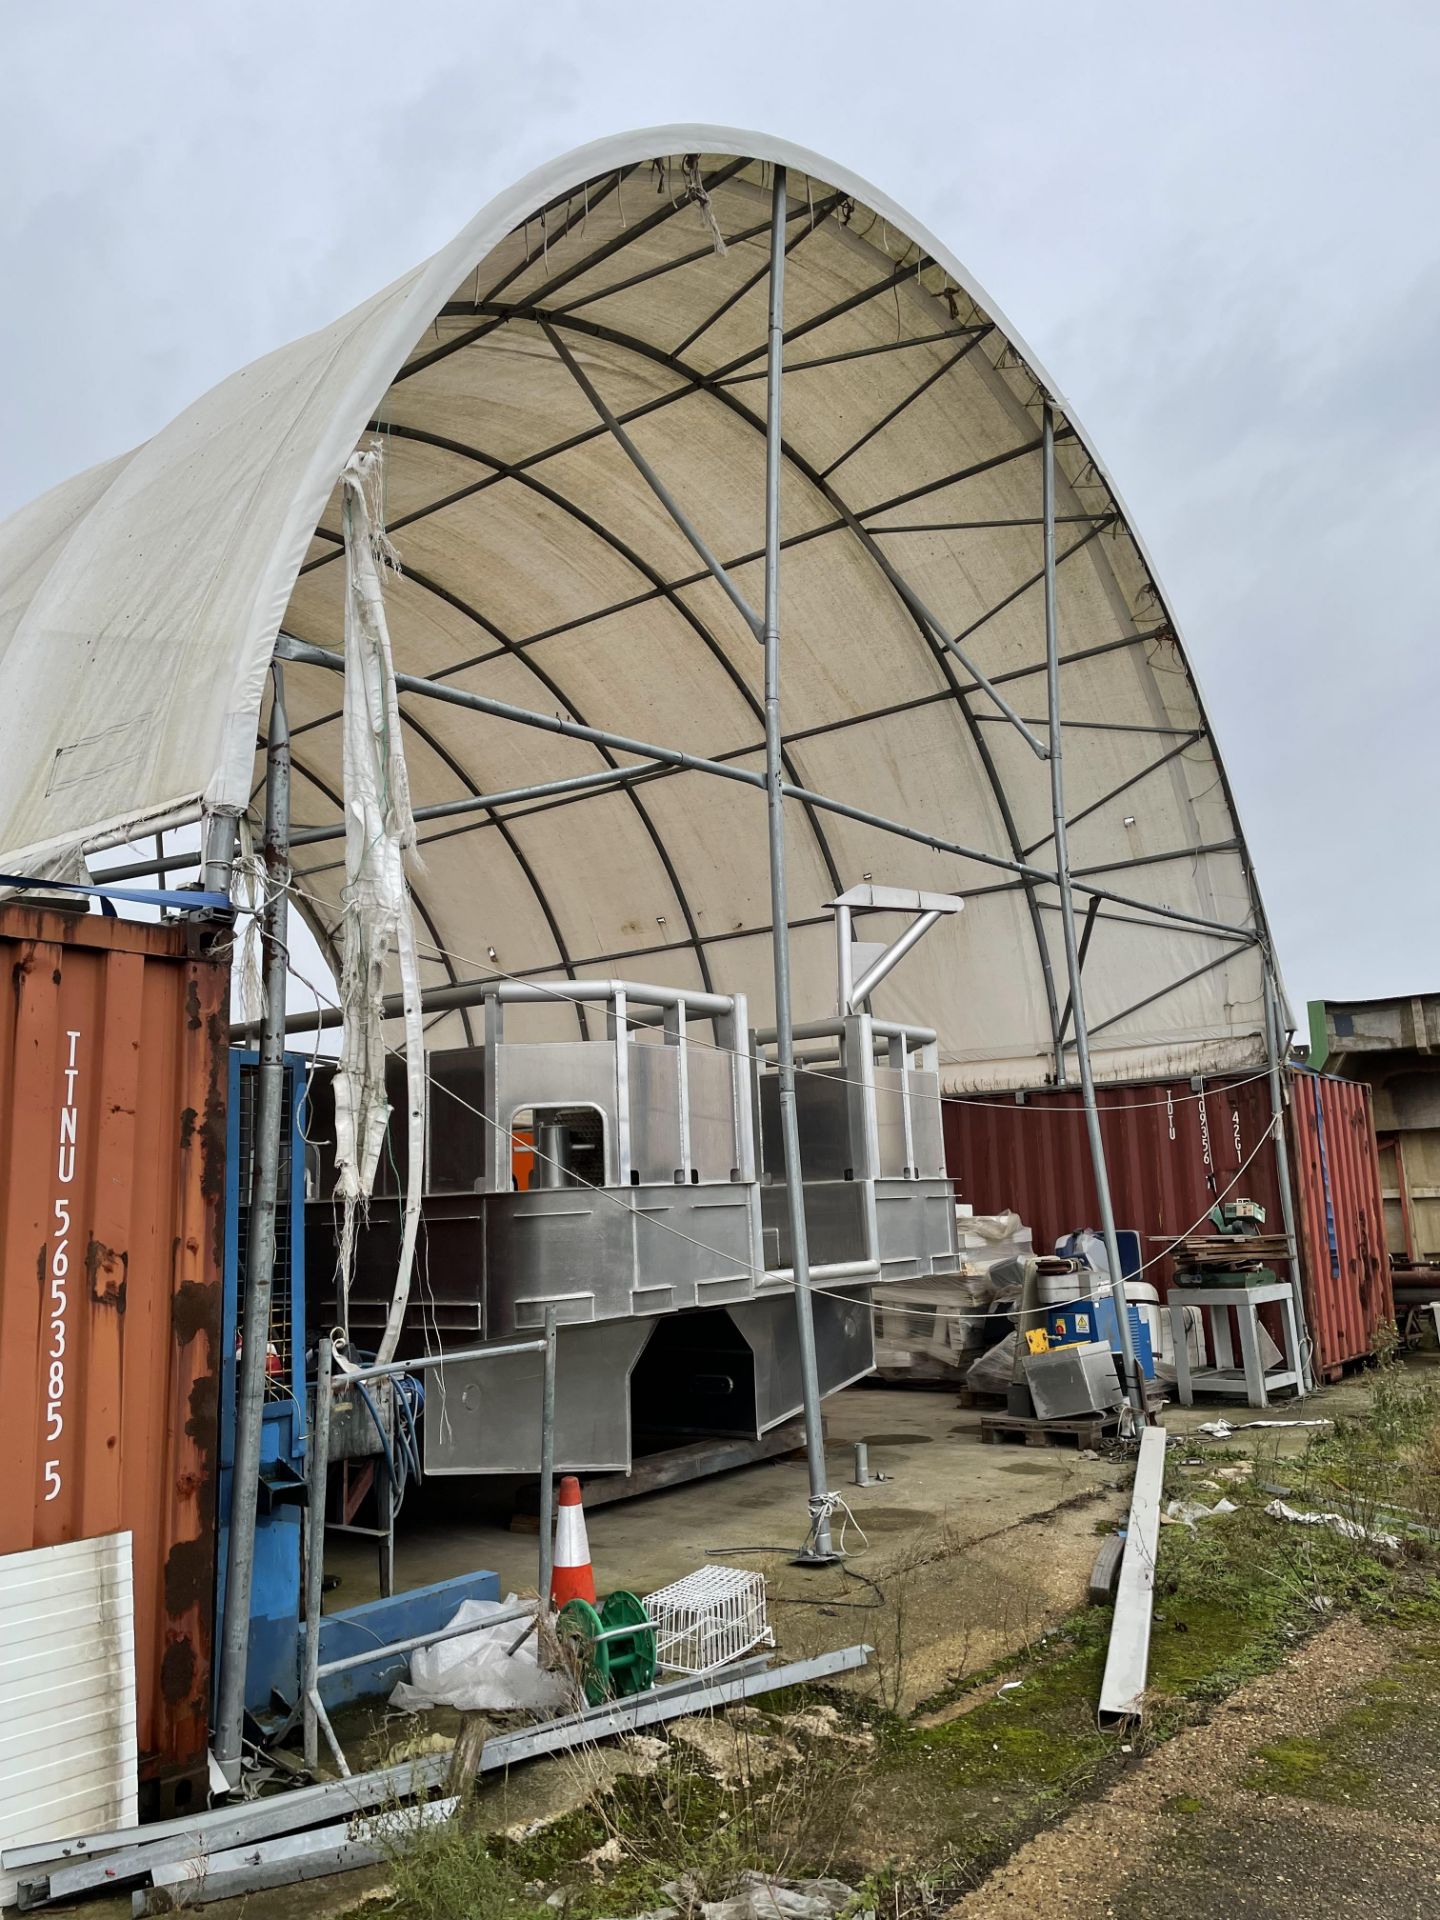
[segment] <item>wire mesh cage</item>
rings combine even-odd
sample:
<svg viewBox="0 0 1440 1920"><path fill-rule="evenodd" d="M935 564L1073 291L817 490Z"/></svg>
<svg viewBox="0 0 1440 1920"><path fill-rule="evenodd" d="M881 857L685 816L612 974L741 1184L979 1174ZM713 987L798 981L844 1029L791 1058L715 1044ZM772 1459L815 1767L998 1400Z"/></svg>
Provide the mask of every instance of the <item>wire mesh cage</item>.
<svg viewBox="0 0 1440 1920"><path fill-rule="evenodd" d="M767 1619L764 1574L725 1566L713 1566L702 1569L649 1595L644 1606L655 1628L657 1665L664 1671L686 1674L704 1674L730 1663L757 1646L775 1644Z"/></svg>

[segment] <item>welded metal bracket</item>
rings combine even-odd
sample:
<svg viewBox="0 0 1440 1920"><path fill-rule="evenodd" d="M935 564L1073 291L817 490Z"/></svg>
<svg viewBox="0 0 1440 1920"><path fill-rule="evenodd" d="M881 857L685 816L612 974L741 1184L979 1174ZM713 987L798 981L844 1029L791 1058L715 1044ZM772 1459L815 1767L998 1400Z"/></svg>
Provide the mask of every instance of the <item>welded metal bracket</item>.
<svg viewBox="0 0 1440 1920"><path fill-rule="evenodd" d="M829 904L836 916L838 989L837 1010L842 1016L862 1010L879 984L941 918L962 912L964 901L955 895L866 883L851 888ZM915 916L899 937L889 944L854 940L853 917L862 912L904 912Z"/></svg>

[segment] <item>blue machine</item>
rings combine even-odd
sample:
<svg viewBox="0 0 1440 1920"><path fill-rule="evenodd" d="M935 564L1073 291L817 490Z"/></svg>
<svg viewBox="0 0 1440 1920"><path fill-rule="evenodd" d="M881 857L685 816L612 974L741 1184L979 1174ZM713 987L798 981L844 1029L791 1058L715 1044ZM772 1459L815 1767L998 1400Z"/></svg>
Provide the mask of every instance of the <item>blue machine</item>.
<svg viewBox="0 0 1440 1920"><path fill-rule="evenodd" d="M1116 1229L1116 1239L1121 1265L1121 1278L1126 1281L1139 1278L1142 1271L1140 1234L1136 1230ZM1083 1234L1076 1232L1057 1240L1055 1250L1057 1256L1084 1259L1084 1250L1081 1244Z"/></svg>
<svg viewBox="0 0 1440 1920"><path fill-rule="evenodd" d="M1046 1329L1053 1345L1106 1341L1114 1352L1121 1352L1118 1319L1112 1297L1106 1296L1096 1300L1083 1299L1046 1310ZM1126 1307L1134 1350L1145 1379L1155 1379L1155 1360L1150 1329L1136 1304ZM1123 1280L1138 1279L1142 1271L1140 1234L1135 1230L1116 1230ZM1056 1254L1070 1258L1084 1258L1080 1234L1072 1234L1057 1242Z"/></svg>
<svg viewBox="0 0 1440 1920"><path fill-rule="evenodd" d="M301 1525L305 1489L306 1407L304 1277L304 1148L302 1126L307 1060L299 1054L285 1055L276 1255L273 1278L266 1402L264 1408L246 1692L246 1710L263 1715L294 1703L298 1686L298 1639L301 1599ZM229 1067L219 1439L217 1645L222 1635L236 1429L237 1349L242 1320L258 1071L258 1053L232 1048Z"/></svg>
<svg viewBox="0 0 1440 1920"><path fill-rule="evenodd" d="M1052 1346L1105 1341L1115 1353L1121 1352L1117 1315L1113 1300L1109 1295L1096 1300L1085 1300L1046 1309L1046 1329ZM1134 1350L1145 1379L1155 1379L1155 1364L1151 1331L1136 1305L1126 1306Z"/></svg>

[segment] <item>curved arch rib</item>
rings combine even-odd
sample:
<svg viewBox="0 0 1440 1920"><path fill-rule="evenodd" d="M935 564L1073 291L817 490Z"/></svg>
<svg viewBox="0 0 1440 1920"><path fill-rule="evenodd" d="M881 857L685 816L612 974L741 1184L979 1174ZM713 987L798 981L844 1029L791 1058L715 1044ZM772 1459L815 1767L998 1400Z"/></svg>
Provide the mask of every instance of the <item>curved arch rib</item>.
<svg viewBox="0 0 1440 1920"><path fill-rule="evenodd" d="M994 760L964 690L955 677L951 656L919 614L898 570L885 556L849 504L788 442L781 441L784 458L840 515L894 591L948 683L990 787L1014 859L1022 859L1018 828ZM574 314L546 316L552 325L596 337L662 365L683 378L692 381L763 438L766 423L727 388L717 384L718 374L707 375L663 349ZM1052 1042L1058 1047L1060 1008L1035 883L1027 879L1024 888L1046 998ZM752 356L743 356L718 372L729 372Z"/></svg>

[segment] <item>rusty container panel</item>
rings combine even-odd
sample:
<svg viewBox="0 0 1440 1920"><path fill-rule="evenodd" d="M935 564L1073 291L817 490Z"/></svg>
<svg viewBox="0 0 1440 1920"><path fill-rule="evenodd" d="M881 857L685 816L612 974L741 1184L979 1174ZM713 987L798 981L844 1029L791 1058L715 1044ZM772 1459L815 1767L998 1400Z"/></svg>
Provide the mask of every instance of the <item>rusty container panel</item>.
<svg viewBox="0 0 1440 1920"><path fill-rule="evenodd" d="M1393 1317L1394 1309L1380 1165L1368 1085L1331 1076L1300 1072L1290 1075L1289 1137L1311 1333L1321 1369L1327 1371L1371 1351L1376 1325Z"/></svg>
<svg viewBox="0 0 1440 1920"><path fill-rule="evenodd" d="M1164 1246L1202 1225L1216 1196L1227 1191L1256 1199L1275 1223L1281 1214L1267 1077L1261 1076L1208 1079L1199 1091L1189 1079L1102 1087L1097 1096L1117 1224L1139 1231L1148 1279L1164 1299L1175 1270ZM1304 1291L1317 1373L1328 1377L1370 1352L1375 1326L1393 1313L1375 1140L1365 1088L1326 1076L1289 1072L1288 1130ZM947 1164L959 1198L984 1213L1012 1208L1033 1228L1037 1248L1079 1226L1097 1224L1098 1208L1079 1090L1042 1090L1022 1097L946 1098L944 1112ZM1323 1164L1315 1118L1317 1098L1327 1143Z"/></svg>
<svg viewBox="0 0 1440 1920"><path fill-rule="evenodd" d="M0 1485L0 1554L126 1530L133 1534L137 1705L143 1804L178 1811L203 1794L213 1633L216 1471L229 966L192 950L187 930L6 906L0 912L5 1011L0 1019L0 1404L6 1441Z"/></svg>

